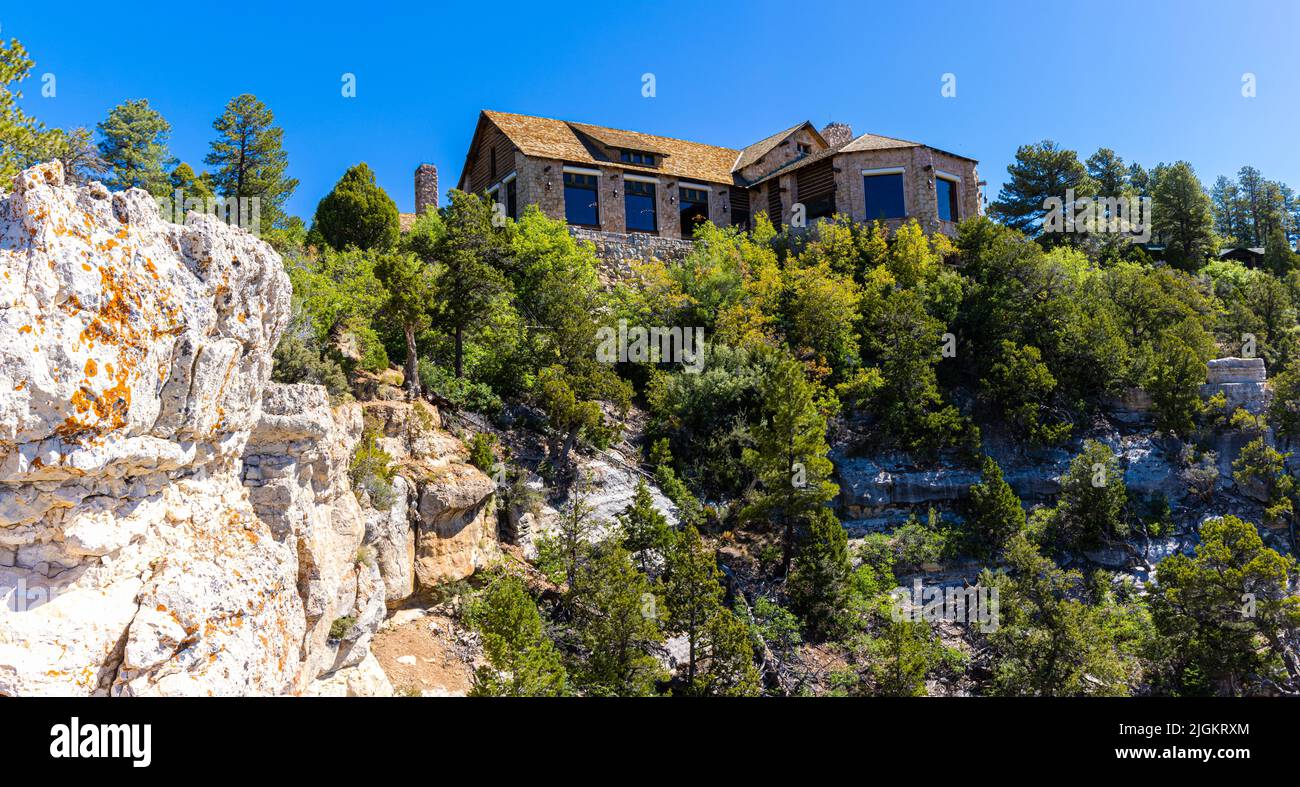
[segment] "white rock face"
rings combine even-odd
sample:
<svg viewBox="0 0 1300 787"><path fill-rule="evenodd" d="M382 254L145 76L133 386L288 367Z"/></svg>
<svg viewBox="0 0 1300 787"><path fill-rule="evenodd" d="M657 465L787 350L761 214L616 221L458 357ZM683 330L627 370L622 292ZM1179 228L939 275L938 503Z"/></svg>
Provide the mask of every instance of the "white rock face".
<svg viewBox="0 0 1300 787"><path fill-rule="evenodd" d="M1239 407L1256 414L1263 412L1269 404L1269 392L1266 384L1267 373L1263 358L1243 358L1230 357L1210 360L1207 364L1207 382L1201 388L1202 397L1208 398L1219 393L1224 393L1229 412Z"/></svg>
<svg viewBox="0 0 1300 787"><path fill-rule="evenodd" d="M264 391L261 418L251 434L243 459L243 480L258 517L270 527L275 538L291 548L299 596L303 600L306 632L301 680L306 682L333 670L357 664L365 657L369 643L384 613L383 582L374 559L361 550L365 528L363 514L349 483L348 467L362 431L361 405L347 404L332 410L323 386L268 384ZM331 628L339 619L351 619L353 623L342 637L331 637Z"/></svg>
<svg viewBox="0 0 1300 787"><path fill-rule="evenodd" d="M321 668L311 650L323 619L340 607L365 605L367 578L335 564L359 528L359 520L348 522L347 497L312 488L323 500L304 501L303 490L285 489L289 504L281 519L259 517L241 480L241 456L255 426L262 433L285 425L258 424L273 351L289 315L290 286L278 256L266 243L208 217L192 215L184 227L162 221L153 200L140 190L111 194L101 185L64 187L62 167L51 162L17 176L12 193L0 197L0 600L0 695L38 694L191 695L273 694L296 690ZM303 443L327 434L334 424L308 423L314 412L284 431ZM308 461L310 481L328 486L335 456ZM332 509L294 519L297 503ZM314 562L304 578L304 557Z"/></svg>

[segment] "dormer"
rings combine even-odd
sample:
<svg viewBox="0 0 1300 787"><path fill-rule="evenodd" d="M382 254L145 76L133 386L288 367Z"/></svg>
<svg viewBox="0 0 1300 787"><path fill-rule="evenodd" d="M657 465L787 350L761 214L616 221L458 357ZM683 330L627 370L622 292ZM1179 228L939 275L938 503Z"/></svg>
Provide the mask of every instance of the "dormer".
<svg viewBox="0 0 1300 787"><path fill-rule="evenodd" d="M650 151L627 149L621 149L618 153L618 160L620 163L650 167L656 167L662 162L662 155Z"/></svg>

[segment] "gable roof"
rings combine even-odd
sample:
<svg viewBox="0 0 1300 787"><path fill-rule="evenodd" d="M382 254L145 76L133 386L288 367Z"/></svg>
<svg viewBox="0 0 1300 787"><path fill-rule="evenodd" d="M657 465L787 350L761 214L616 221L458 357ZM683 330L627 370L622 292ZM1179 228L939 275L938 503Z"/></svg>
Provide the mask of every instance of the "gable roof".
<svg viewBox="0 0 1300 787"><path fill-rule="evenodd" d="M482 116L494 124L526 155L572 162L604 165L630 170L726 184L735 182L730 172L738 151L733 149L643 133L547 118L484 110ZM609 148L634 150L654 153L661 157L660 166L648 167L626 163L605 156L592 141Z"/></svg>
<svg viewBox="0 0 1300 787"><path fill-rule="evenodd" d="M929 147L921 143L873 134L863 134L837 147L831 147L791 161L779 168L751 182L748 186L753 187L836 154L878 150ZM930 149L958 158L971 161L977 161L968 157L935 148Z"/></svg>
<svg viewBox="0 0 1300 787"><path fill-rule="evenodd" d="M811 128L811 122L804 121L743 148L732 167L732 171L738 171L756 162L760 159L793 133L806 126ZM817 130L813 128L814 134Z"/></svg>
<svg viewBox="0 0 1300 787"><path fill-rule="evenodd" d="M847 143L840 146L827 148L793 160L773 171L747 184L750 187L754 187L785 174L842 152L847 147Z"/></svg>

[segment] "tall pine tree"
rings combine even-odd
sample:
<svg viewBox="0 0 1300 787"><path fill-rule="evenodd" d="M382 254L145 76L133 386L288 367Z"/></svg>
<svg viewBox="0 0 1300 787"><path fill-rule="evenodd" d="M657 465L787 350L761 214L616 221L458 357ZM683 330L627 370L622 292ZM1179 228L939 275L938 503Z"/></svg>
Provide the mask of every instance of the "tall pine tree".
<svg viewBox="0 0 1300 787"><path fill-rule="evenodd" d="M274 124L274 115L265 104L250 94L243 94L232 99L212 125L218 134L203 162L212 168L212 180L219 194L226 199L259 199L260 224L269 228L285 226L287 218L283 207L298 185L298 180L287 177L288 157L283 145L283 130ZM248 223L250 217L240 216L240 225ZM231 206L232 214L238 208Z"/></svg>

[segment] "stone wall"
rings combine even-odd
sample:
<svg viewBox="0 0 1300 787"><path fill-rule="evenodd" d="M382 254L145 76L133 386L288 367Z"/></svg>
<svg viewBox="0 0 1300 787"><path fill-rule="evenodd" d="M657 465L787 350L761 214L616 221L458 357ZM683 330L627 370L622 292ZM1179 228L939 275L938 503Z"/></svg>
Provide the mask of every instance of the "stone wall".
<svg viewBox="0 0 1300 787"><path fill-rule="evenodd" d="M667 261L683 259L694 248L694 241L641 233L613 233L572 226L568 228L576 241L592 243L601 264L600 275L606 282L629 276L632 272L632 263L647 261L652 258Z"/></svg>

